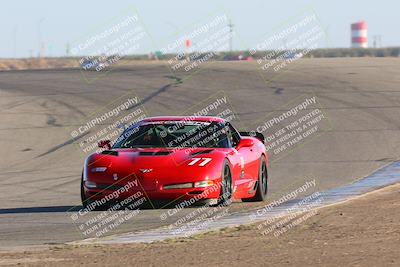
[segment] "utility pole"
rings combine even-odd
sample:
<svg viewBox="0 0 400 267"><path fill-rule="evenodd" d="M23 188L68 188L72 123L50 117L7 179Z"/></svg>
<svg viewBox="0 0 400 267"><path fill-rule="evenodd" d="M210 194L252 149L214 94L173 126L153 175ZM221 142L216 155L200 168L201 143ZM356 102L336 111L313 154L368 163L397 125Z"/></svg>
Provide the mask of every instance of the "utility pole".
<svg viewBox="0 0 400 267"><path fill-rule="evenodd" d="M38 42L38 56L40 59L41 55L42 48L41 31L41 25L45 18L41 18L38 22L37 24L37 28Z"/></svg>
<svg viewBox="0 0 400 267"><path fill-rule="evenodd" d="M71 43L67 42L66 47L66 57L69 57L71 55L71 51L70 44Z"/></svg>
<svg viewBox="0 0 400 267"><path fill-rule="evenodd" d="M230 34L229 45L230 52L232 52L233 38L233 30L234 24L232 24L231 20L230 20L228 25Z"/></svg>
<svg viewBox="0 0 400 267"><path fill-rule="evenodd" d="M373 38L373 47L376 48L382 47L382 35L374 35Z"/></svg>
<svg viewBox="0 0 400 267"><path fill-rule="evenodd" d="M14 26L13 35L13 58L16 59L16 55L17 39L17 26Z"/></svg>

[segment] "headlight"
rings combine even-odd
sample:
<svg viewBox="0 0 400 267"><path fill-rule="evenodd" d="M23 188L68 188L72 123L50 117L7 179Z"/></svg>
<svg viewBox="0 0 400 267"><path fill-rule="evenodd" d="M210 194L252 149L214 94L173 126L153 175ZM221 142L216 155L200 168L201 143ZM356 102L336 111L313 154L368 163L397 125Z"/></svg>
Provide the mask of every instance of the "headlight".
<svg viewBox="0 0 400 267"><path fill-rule="evenodd" d="M87 188L92 188L90 189L95 188L97 187L96 183L88 181L87 182L86 180L85 185Z"/></svg>
<svg viewBox="0 0 400 267"><path fill-rule="evenodd" d="M179 184L167 185L163 186L164 189L182 189L191 188L193 187L193 183L181 183L183 184Z"/></svg>
<svg viewBox="0 0 400 267"><path fill-rule="evenodd" d="M92 168L91 171L92 172L105 172L107 169L107 167L94 167L96 168Z"/></svg>
<svg viewBox="0 0 400 267"><path fill-rule="evenodd" d="M209 186L213 186L214 185L214 181L210 180L206 180L208 181L195 182L194 185L195 188L204 188Z"/></svg>

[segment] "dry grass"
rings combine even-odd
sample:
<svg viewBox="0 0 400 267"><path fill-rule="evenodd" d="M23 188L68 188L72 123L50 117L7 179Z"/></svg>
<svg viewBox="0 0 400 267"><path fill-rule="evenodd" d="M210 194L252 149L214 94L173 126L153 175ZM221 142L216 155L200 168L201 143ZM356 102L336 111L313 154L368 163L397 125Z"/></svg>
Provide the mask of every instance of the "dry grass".
<svg viewBox="0 0 400 267"><path fill-rule="evenodd" d="M37 69L61 68L78 67L80 63L75 59L65 59L67 58L59 59L38 59L0 59L0 71L10 70L14 70Z"/></svg>

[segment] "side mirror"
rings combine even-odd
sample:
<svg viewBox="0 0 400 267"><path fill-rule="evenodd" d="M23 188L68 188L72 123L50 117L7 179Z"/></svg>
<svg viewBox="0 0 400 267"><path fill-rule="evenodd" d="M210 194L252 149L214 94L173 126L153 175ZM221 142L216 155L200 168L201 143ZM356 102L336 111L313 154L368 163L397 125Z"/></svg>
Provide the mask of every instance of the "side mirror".
<svg viewBox="0 0 400 267"><path fill-rule="evenodd" d="M237 150L238 149L246 147L252 147L254 145L254 141L252 139L246 138L244 138L240 140L237 146Z"/></svg>
<svg viewBox="0 0 400 267"><path fill-rule="evenodd" d="M98 147L107 149L108 150L112 149L111 148L111 141L109 140L102 140L98 142Z"/></svg>

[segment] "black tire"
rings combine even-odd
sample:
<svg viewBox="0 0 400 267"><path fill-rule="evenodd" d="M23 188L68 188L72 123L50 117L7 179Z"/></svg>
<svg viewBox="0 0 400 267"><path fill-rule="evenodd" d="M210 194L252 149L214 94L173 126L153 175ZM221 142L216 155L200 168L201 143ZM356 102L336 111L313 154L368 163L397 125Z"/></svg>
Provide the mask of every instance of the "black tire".
<svg viewBox="0 0 400 267"><path fill-rule="evenodd" d="M222 177L220 193L218 200L218 205L228 206L231 202L233 192L232 181L232 175L228 160L225 159L222 169Z"/></svg>
<svg viewBox="0 0 400 267"><path fill-rule="evenodd" d="M253 197L249 198L242 199L243 202L258 202L265 201L267 197L268 189L268 173L264 155L263 154L260 158L260 164L258 177L256 193Z"/></svg>
<svg viewBox="0 0 400 267"><path fill-rule="evenodd" d="M82 206L83 208L87 208L92 202L92 200L90 198L86 197L84 189L83 181L83 177L82 176L81 183L81 198ZM96 206L93 210L94 211L102 211L106 210L110 207L110 203L106 203L106 204L100 206Z"/></svg>
<svg viewBox="0 0 400 267"><path fill-rule="evenodd" d="M88 199L86 197L84 189L83 180L83 176L81 179L81 200L83 208L86 208L88 204Z"/></svg>

